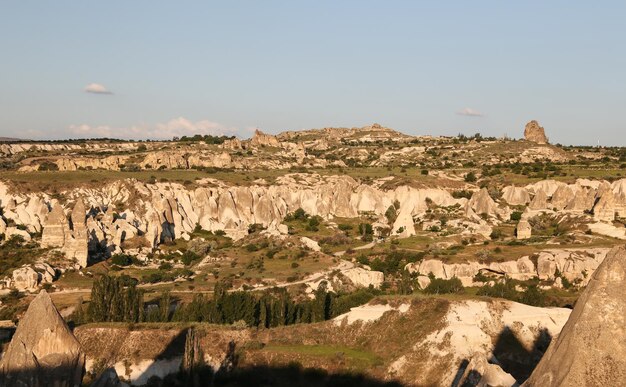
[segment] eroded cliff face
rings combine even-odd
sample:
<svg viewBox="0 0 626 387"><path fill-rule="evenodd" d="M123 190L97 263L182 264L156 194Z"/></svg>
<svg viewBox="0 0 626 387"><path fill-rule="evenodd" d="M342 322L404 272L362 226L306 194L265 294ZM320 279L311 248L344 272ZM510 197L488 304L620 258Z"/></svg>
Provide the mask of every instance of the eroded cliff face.
<svg viewBox="0 0 626 387"><path fill-rule="evenodd" d="M383 221L385 212L397 199L401 204L400 215L392 228L404 237L415 234L413 218L427 210L427 199L438 205L464 205L466 199L455 199L445 189L417 189L403 186L389 192L360 183L347 176L322 177L318 175L295 174L282 177L274 185L230 186L213 179L197 181L197 186L191 189L176 183L146 184L131 180L118 182L99 189L75 189L66 193L67 200L78 203L84 201L89 209L85 210L86 228L90 243L105 243L108 248L116 249L122 241L141 236L151 246L155 246L165 240L185 238L199 225L202 229L213 231L223 230L235 240L247 235L249 224L260 224L275 232L287 214L301 208L313 216L318 215L325 219L340 217L353 218L364 212L372 213ZM6 185L0 185L0 205L4 208L6 217L33 230L44 229L42 242L45 246L56 247L66 246L82 236L82 222L73 222L71 231L62 204L44 193L24 195L10 194ZM74 217L83 211L80 207L71 212Z"/></svg>
<svg viewBox="0 0 626 387"><path fill-rule="evenodd" d="M512 210L509 205L529 204L523 215L523 222L541 213L556 213L580 216L600 233L625 238L624 230L615 229L611 222L618 216L626 216L626 178L612 183L580 180L571 185L547 179L524 187L505 187L501 201L496 202L485 189L476 191L470 200L453 198L449 190L442 188L417 188L405 186L384 190L377 184L363 184L348 176L321 176L313 174L292 174L279 177L274 184L232 185L213 179L198 180L190 187L175 183L143 183L133 180L120 181L96 189L76 188L64 193L64 204L44 193L24 194L12 193L6 184L0 182L0 204L4 218L33 232L43 231L42 246L62 248L69 258L75 258L81 267L87 264L86 244L91 251L102 249L119 252L123 243L132 239L141 240L137 245L150 248L168 240L189 237L196 227L211 231L221 230L234 239L243 238L251 224L260 224L276 235L286 231L281 225L287 214L301 208L311 215L330 220L336 217L353 218L366 213L375 216L380 224L390 227L392 236L407 237L415 235L415 220L429 211L429 206L464 208L465 219L454 219L467 232L489 236L492 226L509 219ZM394 203L398 203L397 215L390 225L384 214ZM532 234L527 226L522 236ZM9 230L6 223L0 233Z"/></svg>
<svg viewBox="0 0 626 387"><path fill-rule="evenodd" d="M64 387L71 387L80 386L84 370L85 356L79 343L74 336L52 302L49 295L44 290L31 302L27 311L21 319L17 329L0 362L0 384L4 386L29 387L47 386Z"/></svg>

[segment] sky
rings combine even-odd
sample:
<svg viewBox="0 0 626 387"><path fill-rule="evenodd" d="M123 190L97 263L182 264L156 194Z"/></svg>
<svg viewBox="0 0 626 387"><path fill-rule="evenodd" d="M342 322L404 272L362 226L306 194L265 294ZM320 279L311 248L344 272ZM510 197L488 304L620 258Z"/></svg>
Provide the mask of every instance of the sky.
<svg viewBox="0 0 626 387"><path fill-rule="evenodd" d="M154 139L197 134L225 134L248 138L256 127L268 133L324 127L358 127L376 123L413 135L471 135L522 137L525 123L536 118L552 142L573 145L626 145L626 3L622 1L411 1L382 0L222 1L6 1L0 2L0 136L33 139L54 139L104 137Z"/></svg>

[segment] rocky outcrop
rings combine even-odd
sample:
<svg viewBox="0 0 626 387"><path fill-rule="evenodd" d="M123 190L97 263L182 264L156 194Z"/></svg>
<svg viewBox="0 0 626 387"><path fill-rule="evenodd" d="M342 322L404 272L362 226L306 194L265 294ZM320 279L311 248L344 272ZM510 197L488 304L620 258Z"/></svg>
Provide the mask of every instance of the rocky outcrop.
<svg viewBox="0 0 626 387"><path fill-rule="evenodd" d="M533 199L529 205L528 208L532 210L542 210L547 208L548 206L548 197L543 189L539 189L536 193Z"/></svg>
<svg viewBox="0 0 626 387"><path fill-rule="evenodd" d="M32 292L37 290L40 285L52 283L55 280L57 273L55 269L46 263L38 263L38 264L26 266L20 268L13 271L10 286L20 291L27 291Z"/></svg>
<svg viewBox="0 0 626 387"><path fill-rule="evenodd" d="M79 198L76 203L71 213L71 218L72 224L70 237L65 242L63 250L65 253L67 258L75 259L81 267L86 267L88 262L88 232L86 226L86 209L82 198Z"/></svg>
<svg viewBox="0 0 626 387"><path fill-rule="evenodd" d="M373 271L355 267L355 268L348 269L340 272L345 276L356 286L361 287L369 287L370 285L375 288L379 288L382 284L384 280L384 273L377 271Z"/></svg>
<svg viewBox="0 0 626 387"><path fill-rule="evenodd" d="M526 124L524 132L524 136L525 140L533 142L540 144L544 144L548 143L548 139L545 134L544 128L540 126L538 122L533 120Z"/></svg>
<svg viewBox="0 0 626 387"><path fill-rule="evenodd" d="M626 251L623 246L612 249L604 261L593 275L587 287L583 292L557 340L552 342L542 359L524 386L530 387L601 386L612 386L623 385L626 380L626 334L624 330L626 323L626 299L623 290L626 285Z"/></svg>
<svg viewBox="0 0 626 387"><path fill-rule="evenodd" d="M31 303L27 311L20 321L17 329L0 362L0 384L6 386L24 386L35 387L42 386L71 387L80 386L85 364L85 357L80 345L57 310L46 291L42 291Z"/></svg>
<svg viewBox="0 0 626 387"><path fill-rule="evenodd" d="M606 190L601 196L597 203L593 208L593 214L595 220L600 221L612 222L615 218L617 210L615 196L611 190Z"/></svg>
<svg viewBox="0 0 626 387"><path fill-rule="evenodd" d="M516 238L519 240L527 239L531 237L532 233L532 228L530 224L527 220L522 220L518 222L516 229Z"/></svg>
<svg viewBox="0 0 626 387"><path fill-rule="evenodd" d="M496 214L497 206L496 202L491 198L487 189L483 187L482 189L474 193L468 203L466 208L473 210L474 213L480 215L484 214L488 216L492 216Z"/></svg>
<svg viewBox="0 0 626 387"><path fill-rule="evenodd" d="M537 277L543 280L555 280L557 272L569 281L585 285L597 267L603 260L609 248L592 248L590 249L553 249L541 251L537 258L537 265L527 256L522 257L515 261L496 262L486 263L475 262L448 264L436 259L428 259L417 263L407 264L404 268L411 273L418 273L418 278L427 277L432 273L435 278L448 279L455 277L459 278L464 286L480 286L484 284L475 282L473 277L482 272L488 272L495 274L505 275L511 278L521 280L527 280Z"/></svg>
<svg viewBox="0 0 626 387"><path fill-rule="evenodd" d="M256 128L254 135L250 140L250 146L263 146L280 147L280 143L278 139L274 136L269 134L264 133Z"/></svg>
<svg viewBox="0 0 626 387"><path fill-rule="evenodd" d="M531 200L530 196L527 189L522 187L510 186L506 186L502 191L502 199L510 205L515 206L520 205L524 205L528 204Z"/></svg>
<svg viewBox="0 0 626 387"><path fill-rule="evenodd" d="M52 206L52 210L45 219L42 235L41 246L45 248L52 247L50 248L63 247L65 244L66 233L69 229L62 205L57 203Z"/></svg>
<svg viewBox="0 0 626 387"><path fill-rule="evenodd" d="M66 217L62 206L58 203L52 204L52 210L47 217L43 229L41 246L51 248L60 248L65 254L67 258L75 260L82 267L87 267L88 251L88 232L86 224L86 209L82 199L78 199L70 215L71 225Z"/></svg>

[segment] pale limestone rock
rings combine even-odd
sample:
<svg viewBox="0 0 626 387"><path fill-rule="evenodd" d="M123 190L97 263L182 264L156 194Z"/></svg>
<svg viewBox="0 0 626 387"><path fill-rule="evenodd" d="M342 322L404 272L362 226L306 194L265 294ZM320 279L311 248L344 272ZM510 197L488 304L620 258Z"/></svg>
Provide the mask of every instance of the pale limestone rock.
<svg viewBox="0 0 626 387"><path fill-rule="evenodd" d="M419 288L423 290L424 289L428 286L431 282L430 278L426 276L421 275L419 276L418 276L417 280Z"/></svg>
<svg viewBox="0 0 626 387"><path fill-rule="evenodd" d="M318 242L307 237L301 237L300 240L303 244L303 245L312 250L316 252L320 252L321 250L320 246L319 246Z"/></svg>
<svg viewBox="0 0 626 387"><path fill-rule="evenodd" d="M75 259L78 264L82 267L87 267L88 261L88 236L86 224L86 211L84 203L82 199L78 199L71 213L72 228L70 238L66 238L63 250L67 258L71 259Z"/></svg>
<svg viewBox="0 0 626 387"><path fill-rule="evenodd" d="M6 228L4 232L5 233L5 237L7 240L13 237L13 236L17 236L21 237L24 241L28 241L32 240L30 235L27 231L16 228L18 227L11 226Z"/></svg>
<svg viewBox="0 0 626 387"><path fill-rule="evenodd" d="M623 328L626 324L626 301L623 290L626 285L626 250L622 247L615 247L608 255L593 275L591 280L582 294L557 340L553 341L530 377L523 386L529 387L538 386L545 387L558 386L562 387L575 386L613 386L622 385L626 379L626 334Z"/></svg>
<svg viewBox="0 0 626 387"><path fill-rule="evenodd" d="M513 186L508 186L502 189L502 199L510 205L516 206L517 205L524 205L528 204L531 200L530 196L526 188Z"/></svg>
<svg viewBox="0 0 626 387"><path fill-rule="evenodd" d="M340 272L345 276L355 285L361 287L369 287L370 285L375 288L379 288L382 284L384 280L384 276L383 272L367 270L362 268L355 267L355 268L348 269Z"/></svg>
<svg viewBox="0 0 626 387"><path fill-rule="evenodd" d="M566 211L577 213L583 213L587 211L591 211L594 205L595 199L595 191L592 189L588 189L582 188L577 190L575 195L573 199L569 202L565 208Z"/></svg>
<svg viewBox="0 0 626 387"><path fill-rule="evenodd" d="M41 246L45 248L50 247L61 247L65 246L66 232L69 228L67 224L67 219L60 204L56 204L52 206L52 211L48 214L44 224L42 236Z"/></svg>
<svg viewBox="0 0 626 387"><path fill-rule="evenodd" d="M500 386L505 387L515 386L517 383L514 377L505 371L499 366L488 362L486 356L482 354L477 354L471 358L463 374L459 380L458 386L494 387L495 386Z"/></svg>
<svg viewBox="0 0 626 387"><path fill-rule="evenodd" d="M520 220L517 225L516 230L516 238L521 240L522 239L527 239L531 237L532 232L532 228L530 224L527 220Z"/></svg>
<svg viewBox="0 0 626 387"><path fill-rule="evenodd" d="M548 139L545 134L544 128L539 125L537 121L533 120L526 124L524 132L524 138L528 141L534 142L540 144L544 144L548 143Z"/></svg>
<svg viewBox="0 0 626 387"><path fill-rule="evenodd" d="M540 210L547 209L548 207L548 197L546 193L543 189L539 189L536 193L528 208L532 210Z"/></svg>
<svg viewBox="0 0 626 387"><path fill-rule="evenodd" d="M12 274L12 282L14 288L20 291L35 291L38 287L40 278L38 273L30 266L26 266L21 268L14 270Z"/></svg>
<svg viewBox="0 0 626 387"><path fill-rule="evenodd" d="M492 216L496 214L497 206L495 202L490 196L486 188L482 188L482 189L474 193L468 203L467 206L473 210L477 215L485 214L489 216Z"/></svg>
<svg viewBox="0 0 626 387"><path fill-rule="evenodd" d="M550 203L551 208L556 211L560 211L564 209L575 197L574 193L570 187L566 185L561 185L563 186L559 186L552 196Z"/></svg>
<svg viewBox="0 0 626 387"><path fill-rule="evenodd" d="M553 279L557 268L555 260L553 255L549 253L545 252L541 252L538 257L537 270L538 277L543 280Z"/></svg>
<svg viewBox="0 0 626 387"><path fill-rule="evenodd" d="M41 291L37 297L31 302L27 311L21 319L15 333L0 362L0 385L9 386L26 386L37 387L41 386L68 387L80 386L82 379L85 362L85 356L81 349L80 345L55 307L46 291Z"/></svg>
<svg viewBox="0 0 626 387"><path fill-rule="evenodd" d="M272 135L264 133L256 128L254 135L250 140L250 144L253 146L263 146L280 147L280 143L276 137Z"/></svg>
<svg viewBox="0 0 626 387"><path fill-rule="evenodd" d="M420 262L417 268L417 273L428 276L431 272L436 278L447 278L445 272L443 263L440 260L428 259ZM407 269L411 272L411 267ZM416 271L414 268L412 272ZM412 266L413 268L416 266Z"/></svg>
<svg viewBox="0 0 626 387"><path fill-rule="evenodd" d="M594 219L598 221L612 222L615 218L617 210L616 205L615 196L611 190L606 190L602 195L596 204L593 209Z"/></svg>

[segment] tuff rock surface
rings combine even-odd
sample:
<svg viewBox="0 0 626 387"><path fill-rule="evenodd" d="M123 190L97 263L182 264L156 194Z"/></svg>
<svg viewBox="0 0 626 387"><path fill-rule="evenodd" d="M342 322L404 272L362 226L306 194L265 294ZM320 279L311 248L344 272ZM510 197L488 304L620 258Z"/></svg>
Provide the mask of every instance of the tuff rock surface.
<svg viewBox="0 0 626 387"><path fill-rule="evenodd" d="M25 387L51 386L58 387L72 387L81 385L85 362L85 356L78 341L74 336L54 305L46 291L42 290L36 298L31 302L27 311L21 319L15 333L0 362L0 385L6 386Z"/></svg>
<svg viewBox="0 0 626 387"><path fill-rule="evenodd" d="M626 297L623 290L626 285L626 248L617 246L609 252L603 262L597 269L583 292L557 340L552 343L524 386L528 387L575 386L614 386L623 385L626 380L626 314Z"/></svg>
<svg viewBox="0 0 626 387"><path fill-rule="evenodd" d="M548 143L548 139L545 134L544 128L540 126L538 122L533 120L526 124L524 132L524 137L527 141L531 141L540 144L544 144Z"/></svg>

